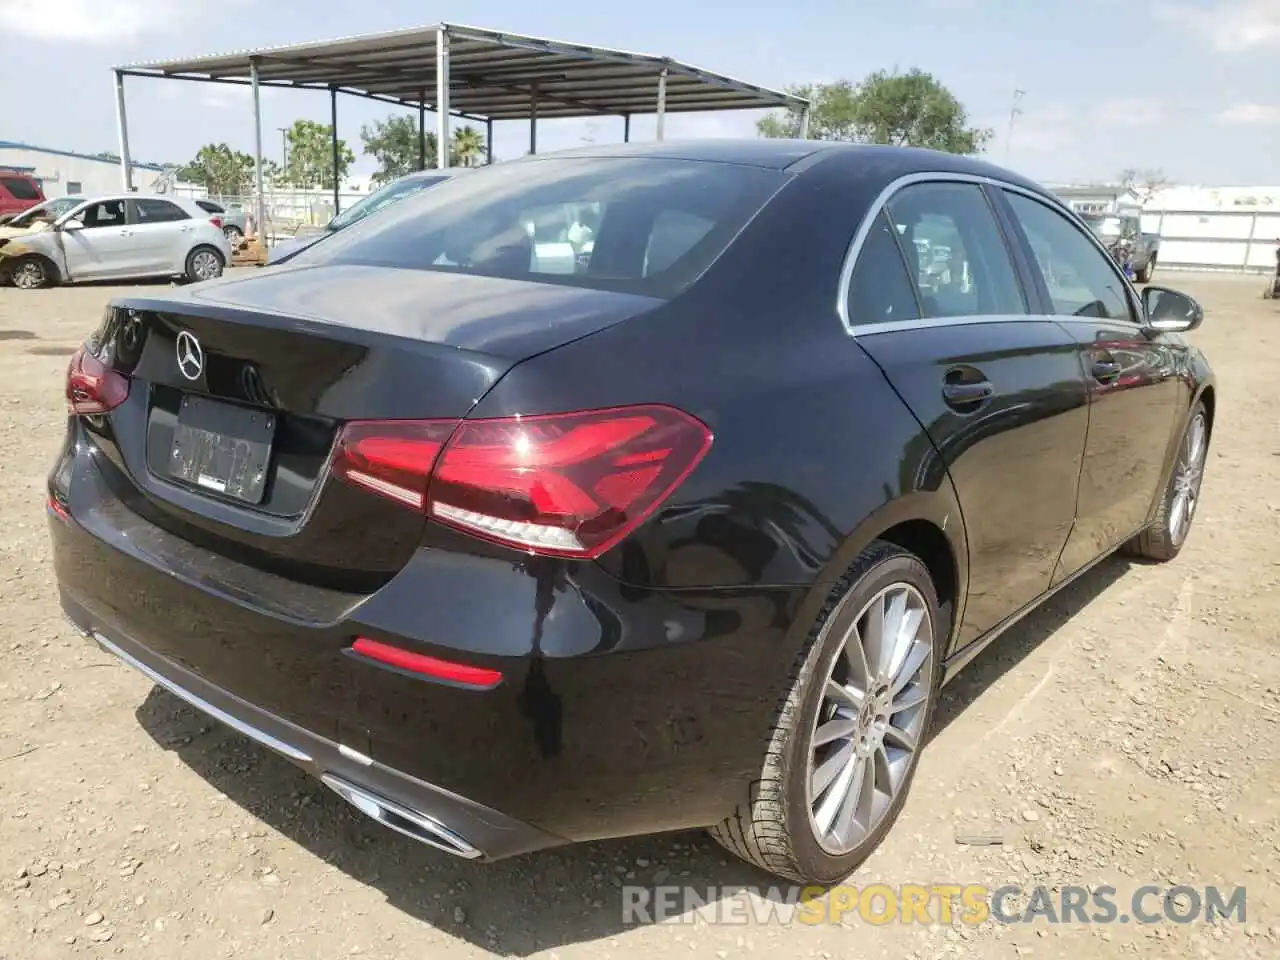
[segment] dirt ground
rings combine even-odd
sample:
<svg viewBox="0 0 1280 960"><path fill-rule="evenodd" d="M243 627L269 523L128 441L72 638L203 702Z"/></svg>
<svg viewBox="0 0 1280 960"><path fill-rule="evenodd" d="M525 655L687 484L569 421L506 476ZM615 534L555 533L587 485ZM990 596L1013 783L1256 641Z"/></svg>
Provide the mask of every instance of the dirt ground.
<svg viewBox="0 0 1280 960"><path fill-rule="evenodd" d="M488 955L554 958L736 957L755 952L779 958L1074 958L1096 956L1274 958L1280 955L1280 557L1275 547L1280 526L1280 304L1260 299L1261 279L1166 274L1159 279L1202 297L1208 318L1194 338L1208 350L1220 379L1218 410L1201 510L1183 556L1164 567L1107 562L997 642L948 690L906 812L887 841L851 881L857 884L1111 884L1121 900L1142 884L1246 887L1246 922L1126 924L869 924L854 913L838 924L624 923L621 884L674 883L733 891L774 882L735 862L699 833L600 843L485 866L456 861L365 821L288 763L197 714L76 636L61 619L52 580L43 499L45 477L63 430L63 376L68 357L118 287L0 292L0 843L0 959L119 954L142 958L458 958ZM958 843L964 834L995 835L999 845Z"/></svg>

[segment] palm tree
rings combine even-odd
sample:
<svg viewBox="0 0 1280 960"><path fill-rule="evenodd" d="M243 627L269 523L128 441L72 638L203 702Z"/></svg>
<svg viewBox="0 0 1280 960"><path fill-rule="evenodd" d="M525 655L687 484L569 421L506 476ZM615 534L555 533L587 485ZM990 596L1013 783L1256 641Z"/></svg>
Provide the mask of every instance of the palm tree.
<svg viewBox="0 0 1280 960"><path fill-rule="evenodd" d="M452 149L452 159L455 165L470 167L478 165L485 152L485 140L477 129L467 126L461 126L454 131Z"/></svg>

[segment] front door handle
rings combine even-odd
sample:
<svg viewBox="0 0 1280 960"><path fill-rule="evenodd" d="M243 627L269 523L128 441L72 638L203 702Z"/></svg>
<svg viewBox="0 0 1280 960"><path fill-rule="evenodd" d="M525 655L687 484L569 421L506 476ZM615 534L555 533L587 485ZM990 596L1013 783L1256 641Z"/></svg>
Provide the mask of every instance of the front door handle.
<svg viewBox="0 0 1280 960"><path fill-rule="evenodd" d="M988 381L956 383L945 383L942 391L944 400L950 407L966 412L971 412L974 407L990 399L994 394L994 386Z"/></svg>

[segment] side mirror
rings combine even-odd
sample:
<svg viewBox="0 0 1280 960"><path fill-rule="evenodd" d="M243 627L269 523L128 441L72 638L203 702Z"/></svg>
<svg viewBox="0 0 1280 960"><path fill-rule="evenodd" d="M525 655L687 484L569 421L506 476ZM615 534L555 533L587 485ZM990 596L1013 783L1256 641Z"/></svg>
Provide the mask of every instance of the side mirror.
<svg viewBox="0 0 1280 960"><path fill-rule="evenodd" d="M84 228L84 224L80 221L74 219L70 219L60 224L59 229L73 232Z"/></svg>
<svg viewBox="0 0 1280 960"><path fill-rule="evenodd" d="M1146 328L1155 333L1176 332L1187 332L1195 329L1202 323L1204 316L1202 306L1193 298L1180 292L1167 288L1155 286L1145 286L1142 295Z"/></svg>

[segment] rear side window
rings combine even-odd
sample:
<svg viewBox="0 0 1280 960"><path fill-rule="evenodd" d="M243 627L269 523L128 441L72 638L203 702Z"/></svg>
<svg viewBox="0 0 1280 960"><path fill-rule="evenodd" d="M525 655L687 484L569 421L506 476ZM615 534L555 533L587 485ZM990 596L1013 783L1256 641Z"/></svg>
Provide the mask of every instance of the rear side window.
<svg viewBox="0 0 1280 960"><path fill-rule="evenodd" d="M195 200L197 205L206 212L216 214L225 213L224 208L218 204L207 200Z"/></svg>
<svg viewBox="0 0 1280 960"><path fill-rule="evenodd" d="M294 257L295 264L365 264L535 280L664 297L674 296L704 271L788 178L779 171L739 165L650 158L567 158L519 161L480 169L396 204Z"/></svg>
<svg viewBox="0 0 1280 960"><path fill-rule="evenodd" d="M854 326L918 319L919 311L911 280L894 235L894 228L883 211L877 217L861 248L852 274L847 303L849 322Z"/></svg>
<svg viewBox="0 0 1280 960"><path fill-rule="evenodd" d="M21 200L41 200L41 195L32 182L24 178L10 177L0 177L0 182L13 198Z"/></svg>
<svg viewBox="0 0 1280 960"><path fill-rule="evenodd" d="M1026 305L1013 262L985 195L977 185L957 183L925 183L906 187L891 200L888 208L915 280L923 313L927 318L1017 314L1025 314Z"/></svg>
<svg viewBox="0 0 1280 960"><path fill-rule="evenodd" d="M188 214L175 204L168 201L149 199L135 199L139 225L143 224L184 220L189 219Z"/></svg>

